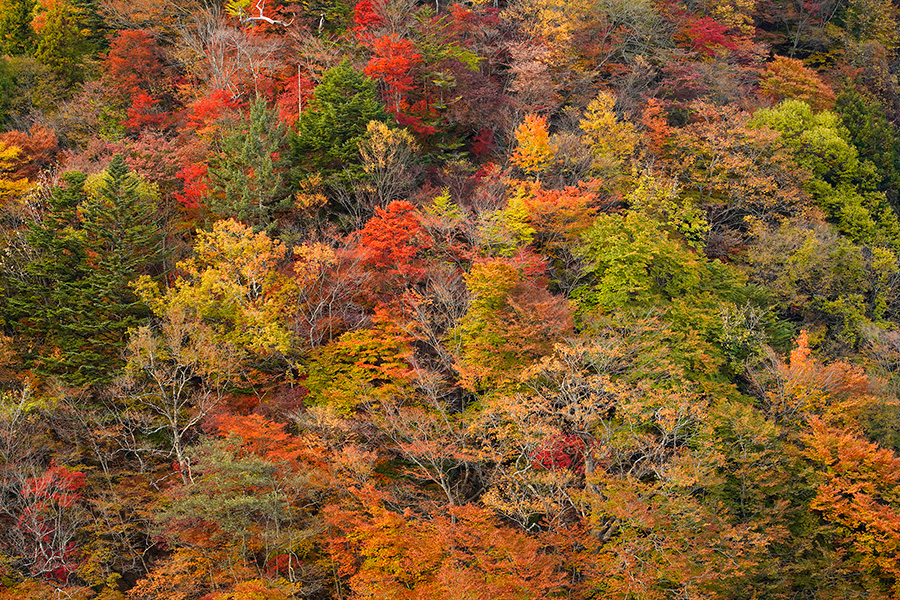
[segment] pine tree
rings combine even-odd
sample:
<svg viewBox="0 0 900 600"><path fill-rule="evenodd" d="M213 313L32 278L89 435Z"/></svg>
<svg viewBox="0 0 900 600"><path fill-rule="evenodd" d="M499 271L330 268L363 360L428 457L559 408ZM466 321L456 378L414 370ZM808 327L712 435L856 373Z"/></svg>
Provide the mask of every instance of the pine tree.
<svg viewBox="0 0 900 600"><path fill-rule="evenodd" d="M109 37L113 30L106 23L104 17L104 10L99 0L70 0L71 4L77 9L79 16L78 20L80 28L89 52L93 53L106 51L109 46Z"/></svg>
<svg viewBox="0 0 900 600"><path fill-rule="evenodd" d="M63 178L64 185L54 189L47 201L48 211L41 220L31 222L25 235L28 261L18 269L15 264L5 265L4 274L8 288L4 310L6 320L23 341L20 351L26 364L39 372L43 371L44 357L56 354L65 354L70 340L64 340L60 326L77 318L78 309L76 299L80 296L79 285L86 272L85 250L77 217L77 207L86 197L84 187L86 176L80 173L67 173Z"/></svg>
<svg viewBox="0 0 900 600"><path fill-rule="evenodd" d="M122 155L116 155L109 165L98 196L87 200L81 207L88 268L82 284L82 292L89 304L92 315L89 323L76 323L72 325L72 332L108 349L111 362L117 362L129 330L142 323L149 315L149 310L138 298L129 284L161 260L161 236L154 225L155 206L140 194L138 177L129 172Z"/></svg>

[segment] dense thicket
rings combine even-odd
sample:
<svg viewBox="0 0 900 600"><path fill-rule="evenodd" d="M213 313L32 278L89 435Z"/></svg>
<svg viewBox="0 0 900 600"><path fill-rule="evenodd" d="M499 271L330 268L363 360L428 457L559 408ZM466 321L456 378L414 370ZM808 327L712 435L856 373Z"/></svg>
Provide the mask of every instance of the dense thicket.
<svg viewBox="0 0 900 600"><path fill-rule="evenodd" d="M65 597L103 600L470 599L900 599L900 199L898 8L885 0L786 2L779 0L521 0L417 3L406 0L0 0L0 599Z"/></svg>

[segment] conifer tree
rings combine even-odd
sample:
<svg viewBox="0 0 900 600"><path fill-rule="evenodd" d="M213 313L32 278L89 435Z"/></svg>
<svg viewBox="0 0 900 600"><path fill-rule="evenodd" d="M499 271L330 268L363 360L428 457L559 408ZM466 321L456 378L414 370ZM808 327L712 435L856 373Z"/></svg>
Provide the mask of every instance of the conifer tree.
<svg viewBox="0 0 900 600"><path fill-rule="evenodd" d="M873 98L869 98L851 89L839 94L835 107L841 118L841 122L849 133L849 139L858 151L860 159L872 162L878 170L878 189L885 192L896 208L898 200L897 194L900 187L900 152L898 154L897 129L887 118L882 104Z"/></svg>
<svg viewBox="0 0 900 600"><path fill-rule="evenodd" d="M95 198L85 188L86 177L80 173L68 173L64 178L66 186L55 189L48 200L49 210L42 220L31 223L25 237L32 257L17 275L10 277L13 291L9 296L6 312L15 332L34 343L22 351L26 363L43 375L58 377L68 385L83 386L108 381L121 362L121 354L128 330L137 326L149 315L149 309L139 300L129 284L160 260L160 237L152 226L154 207L138 190L138 179L128 171L122 157L117 155L111 163Z"/></svg>
<svg viewBox="0 0 900 600"><path fill-rule="evenodd" d="M64 325L77 319L80 281L85 277L85 247L80 238L81 233L76 214L78 205L85 199L85 174L72 172L63 176L64 185L53 190L47 201L48 211L41 220L30 223L25 238L29 260L19 270L13 265L7 266L4 273L11 291L7 293L5 307L6 319L24 342L19 349L26 364L39 371L43 370L43 357L55 354L65 354L74 349L62 330Z"/></svg>
<svg viewBox="0 0 900 600"><path fill-rule="evenodd" d="M359 144L366 137L368 122L373 121L387 122L388 117L378 99L374 82L354 69L346 61L326 72L322 81L316 88L308 111L301 116L297 136L291 141L295 162L303 172L318 171L325 177L353 168L358 162Z"/></svg>
<svg viewBox="0 0 900 600"><path fill-rule="evenodd" d="M88 269L81 288L92 308L92 317L89 324L77 323L77 329L93 340L114 350L111 359L116 360L126 338L128 330L142 323L150 312L128 284L160 262L161 237L154 225L155 205L140 193L138 177L129 172L122 155L116 155L110 163L97 197L88 199L81 208Z"/></svg>
<svg viewBox="0 0 900 600"><path fill-rule="evenodd" d="M0 0L0 53L12 56L17 55L28 54L33 50L34 42L34 32L31 26L32 14L35 4L35 0Z"/></svg>
<svg viewBox="0 0 900 600"><path fill-rule="evenodd" d="M212 211L225 218L234 218L252 226L256 231L271 230L274 226L277 213L290 207L290 200L283 176L287 166L286 153L288 144L285 129L273 111L268 108L264 99L257 97L246 120L239 123L234 130L225 132L218 138L216 155L211 159L208 172L213 189L209 205Z"/></svg>

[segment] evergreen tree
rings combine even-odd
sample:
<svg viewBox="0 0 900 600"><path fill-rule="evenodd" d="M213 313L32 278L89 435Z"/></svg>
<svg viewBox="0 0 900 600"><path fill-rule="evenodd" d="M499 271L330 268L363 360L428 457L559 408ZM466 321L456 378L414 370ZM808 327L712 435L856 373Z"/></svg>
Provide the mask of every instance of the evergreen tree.
<svg viewBox="0 0 900 600"><path fill-rule="evenodd" d="M0 0L0 54L13 55L29 54L33 50L34 44L34 32L31 26L32 16L35 4L34 0Z"/></svg>
<svg viewBox="0 0 900 600"><path fill-rule="evenodd" d="M17 87L14 75L11 71L8 60L0 55L0 126L3 126L7 121L14 108L14 96Z"/></svg>
<svg viewBox="0 0 900 600"><path fill-rule="evenodd" d="M161 237L154 223L155 205L140 193L138 177L129 172L121 155L116 155L110 163L98 195L85 201L81 208L88 269L82 283L82 291L91 309L90 323L76 323L73 332L83 336L94 344L107 349L110 354L104 362L109 365L117 364L129 330L141 324L149 315L149 310L139 299L129 284L139 276L147 273L161 261Z"/></svg>
<svg viewBox="0 0 900 600"><path fill-rule="evenodd" d="M251 108L248 118L237 123L233 130L224 132L216 141L216 151L210 162L208 171L212 189L209 208L223 218L232 217L253 226L256 231L271 230L274 226L277 213L290 207L290 198L284 179L287 164L286 155L288 141L284 127L262 98L257 98Z"/></svg>
<svg viewBox="0 0 900 600"><path fill-rule="evenodd" d="M69 354L75 345L63 333L63 325L77 320L79 311L80 283L86 275L85 247L77 217L77 208L86 197L84 187L86 176L81 173L68 173L63 177L64 185L53 190L47 201L48 211L41 220L30 223L25 238L29 260L19 270L8 264L4 274L11 291L6 294L5 316L13 330L23 341L20 351L26 364L38 371L43 371L45 357Z"/></svg>
<svg viewBox="0 0 900 600"><path fill-rule="evenodd" d="M318 171L325 177L346 171L358 170L358 150L360 141L366 136L368 122L373 121L387 122L388 116L378 100L374 81L354 69L346 61L326 72L322 81L316 88L308 110L300 118L297 135L291 140L295 162L299 169L299 179L308 171Z"/></svg>
<svg viewBox="0 0 900 600"><path fill-rule="evenodd" d="M73 6L77 9L79 26L86 44L86 50L91 53L107 51L109 44L109 36L114 30L109 27L104 20L103 11L99 0L70 0Z"/></svg>
<svg viewBox="0 0 900 600"><path fill-rule="evenodd" d="M140 181L135 174L130 173L122 156L116 154L108 167L97 198L88 199L82 207L82 217L90 248L99 255L94 266L106 270L122 279L129 279L146 271L146 266L158 263L161 237L153 223L155 207L139 189Z"/></svg>
<svg viewBox="0 0 900 600"><path fill-rule="evenodd" d="M98 193L93 198L85 189L86 177L80 173L66 173L64 187L56 188L49 199L49 211L42 220L31 223L25 236L31 257L18 274L7 274L12 292L7 297L6 314L14 332L33 343L21 352L26 363L38 373L57 377L69 385L84 386L108 381L122 361L121 357L128 331L149 316L149 310L136 296L129 284L160 261L160 237L151 225L155 207L139 194L137 177L129 173L121 156L116 156L110 165Z"/></svg>

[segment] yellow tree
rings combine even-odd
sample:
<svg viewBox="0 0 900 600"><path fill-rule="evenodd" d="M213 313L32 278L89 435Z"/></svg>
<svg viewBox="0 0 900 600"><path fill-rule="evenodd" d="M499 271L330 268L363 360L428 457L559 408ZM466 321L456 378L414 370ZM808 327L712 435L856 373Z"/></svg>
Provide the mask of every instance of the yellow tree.
<svg viewBox="0 0 900 600"><path fill-rule="evenodd" d="M285 322L289 306L294 295L291 280L277 270L288 251L280 241L272 240L264 232L254 233L250 227L230 219L216 222L211 231L201 232L195 243L195 256L178 264L178 268L186 274L162 294L148 278L140 280L138 287L144 299L157 315L165 315L170 307L182 307L193 313L196 318L212 328L221 340L260 358L288 351L290 338Z"/></svg>
<svg viewBox="0 0 900 600"><path fill-rule="evenodd" d="M376 207L385 207L390 201L403 197L412 187L415 177L413 166L419 147L410 133L405 129L391 129L384 122L373 120L368 123L365 137L360 141L359 148L362 170L366 174L359 186L358 193L369 211Z"/></svg>
<svg viewBox="0 0 900 600"><path fill-rule="evenodd" d="M515 134L517 145L510 159L513 164L519 167L528 174L538 176L550 167L556 150L550 141L546 117L530 114L525 116L523 120L516 129Z"/></svg>
<svg viewBox="0 0 900 600"><path fill-rule="evenodd" d="M0 141L0 207L4 207L27 191L32 184L25 178L15 178L11 172L17 167L17 160L21 151L18 147L12 146Z"/></svg>
<svg viewBox="0 0 900 600"><path fill-rule="evenodd" d="M633 123L618 120L614 111L615 97L611 92L601 91L595 99L590 102L580 123L580 127L584 133L584 141L590 148L595 159L594 168L604 174L617 173L633 154L639 138Z"/></svg>
<svg viewBox="0 0 900 600"><path fill-rule="evenodd" d="M475 391L499 389L515 385L515 378L520 370L551 351L554 343L571 332L573 328L572 309L567 299L553 295L543 286L527 277L523 271L505 259L488 259L475 264L465 278L471 301L469 310L449 337L458 336L461 346L461 357L457 366L462 386Z"/></svg>

